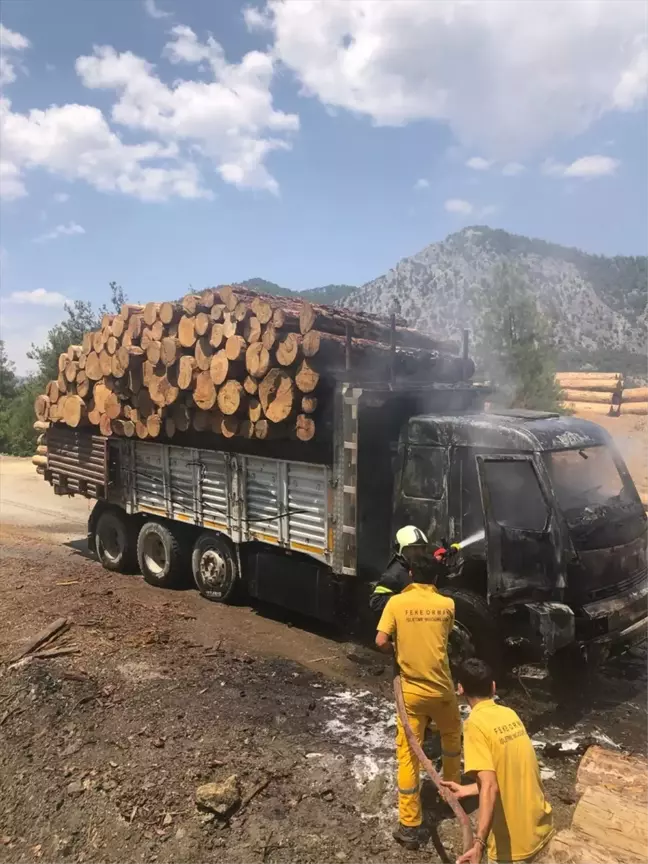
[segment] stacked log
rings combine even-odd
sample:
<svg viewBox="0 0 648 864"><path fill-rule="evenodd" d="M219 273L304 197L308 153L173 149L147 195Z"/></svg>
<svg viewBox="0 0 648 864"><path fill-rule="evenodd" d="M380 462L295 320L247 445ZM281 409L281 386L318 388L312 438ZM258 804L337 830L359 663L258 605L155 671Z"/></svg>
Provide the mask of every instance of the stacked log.
<svg viewBox="0 0 648 864"><path fill-rule="evenodd" d="M609 415L615 413L618 407L618 395L621 391L623 384L622 375L618 373L588 372L558 372L555 379L562 391L563 407L575 412L599 415ZM612 401L616 393L616 404Z"/></svg>
<svg viewBox="0 0 648 864"><path fill-rule="evenodd" d="M466 373L465 360L447 353L452 346L410 329L402 319L377 316L256 293L242 287L226 286L188 295L178 302L124 304L116 315L104 314L100 328L59 356L58 375L35 400L34 408L38 422L97 427L104 436L170 439L187 431L259 439L288 437L301 442L315 439L328 382L338 379L388 382L403 381L459 381Z"/></svg>
<svg viewBox="0 0 648 864"><path fill-rule="evenodd" d="M625 388L622 373L576 372L556 374L556 380L562 391L563 406L573 411L603 415L631 414L648 415L648 387Z"/></svg>
<svg viewBox="0 0 648 864"><path fill-rule="evenodd" d="M588 749L577 771L576 791L580 798L574 812L571 827L558 832L538 857L538 861L559 864L641 864L648 860L648 788L647 784L648 766L644 758L616 752L595 746Z"/></svg>

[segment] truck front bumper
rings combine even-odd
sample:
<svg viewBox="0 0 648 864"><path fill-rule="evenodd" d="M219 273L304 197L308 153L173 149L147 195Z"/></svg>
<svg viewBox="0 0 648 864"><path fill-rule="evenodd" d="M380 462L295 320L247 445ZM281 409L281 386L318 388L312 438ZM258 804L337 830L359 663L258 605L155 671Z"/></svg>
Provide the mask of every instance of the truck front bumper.
<svg viewBox="0 0 648 864"><path fill-rule="evenodd" d="M637 587L621 596L585 605L583 609L588 625L599 631L592 639L578 639L590 654L603 657L622 652L648 640L648 580L644 579Z"/></svg>

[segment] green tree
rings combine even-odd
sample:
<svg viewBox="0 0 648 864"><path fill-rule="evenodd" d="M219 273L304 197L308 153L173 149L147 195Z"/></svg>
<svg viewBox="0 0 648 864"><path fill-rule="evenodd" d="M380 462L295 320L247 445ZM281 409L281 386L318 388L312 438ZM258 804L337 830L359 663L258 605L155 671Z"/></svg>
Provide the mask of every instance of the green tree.
<svg viewBox="0 0 648 864"><path fill-rule="evenodd" d="M34 417L33 404L36 396L41 393L47 381L56 379L58 375L58 357L71 345L80 344L84 333L98 329L103 315L108 311L118 311L127 299L122 288L114 282L110 282L110 305L102 305L98 310L94 310L91 303L84 301L77 301L64 307L65 319L49 331L45 344L41 346L33 346L26 356L36 361L37 369L34 374L21 381L15 373L15 366L7 357L4 343L0 340L0 452L18 456L27 456L33 454L37 435L33 428Z"/></svg>
<svg viewBox="0 0 648 864"><path fill-rule="evenodd" d="M84 333L99 329L104 314L109 311L117 312L123 303L127 302L126 296L122 288L112 281L109 285L111 296L109 306L103 305L96 311L90 302L78 300L64 306L66 318L50 330L43 346L33 346L27 353L28 358L36 361L38 378L42 383L56 379L58 372L58 359L60 354L66 351L69 346L81 344Z"/></svg>
<svg viewBox="0 0 648 864"><path fill-rule="evenodd" d="M5 347L4 341L0 339L0 400L11 398L15 395L18 388L18 379L15 370L15 364L8 358Z"/></svg>
<svg viewBox="0 0 648 864"><path fill-rule="evenodd" d="M509 406L541 410L559 410L560 391L555 382L555 349L550 321L540 310L533 292L520 269L510 265L502 265L494 270L491 280L485 284L477 300L483 315L482 332L476 335L478 356L498 388L500 396Z"/></svg>

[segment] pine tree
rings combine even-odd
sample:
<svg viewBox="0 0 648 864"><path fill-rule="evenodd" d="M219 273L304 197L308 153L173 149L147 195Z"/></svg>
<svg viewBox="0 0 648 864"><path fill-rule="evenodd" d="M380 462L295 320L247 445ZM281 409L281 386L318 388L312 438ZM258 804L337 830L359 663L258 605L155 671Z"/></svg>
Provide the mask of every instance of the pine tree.
<svg viewBox="0 0 648 864"><path fill-rule="evenodd" d="M482 331L477 336L477 353L486 371L491 375L500 395L509 406L540 410L559 410L560 391L555 382L554 358L556 353L550 321L540 310L535 297L521 270L511 265L502 265L494 270L491 279L484 286L477 300L483 313Z"/></svg>

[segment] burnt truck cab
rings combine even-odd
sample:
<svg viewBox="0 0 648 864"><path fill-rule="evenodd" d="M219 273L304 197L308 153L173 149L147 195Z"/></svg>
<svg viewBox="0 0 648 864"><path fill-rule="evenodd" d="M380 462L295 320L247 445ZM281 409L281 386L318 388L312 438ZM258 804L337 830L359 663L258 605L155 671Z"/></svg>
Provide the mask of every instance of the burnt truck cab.
<svg viewBox="0 0 648 864"><path fill-rule="evenodd" d="M401 433L396 460L394 499L394 528L411 522L427 532L431 543L456 542L473 535L479 538L463 550L458 565L441 589L457 596L457 628L470 649L494 631L507 644L525 645L547 658L566 648L579 647L584 654L600 656L641 642L648 637L648 585L646 565L647 521L643 506L622 458L606 431L593 422L547 413L511 410L494 413L413 415Z"/></svg>

